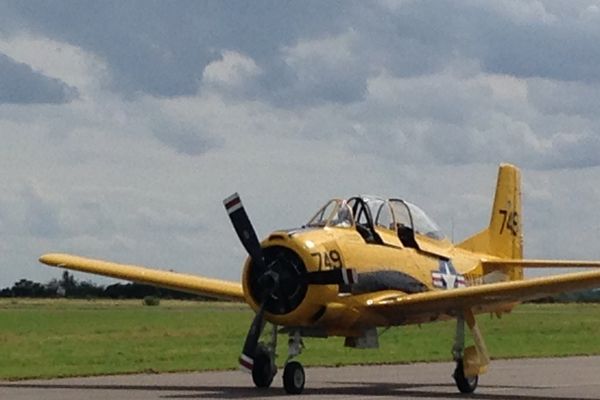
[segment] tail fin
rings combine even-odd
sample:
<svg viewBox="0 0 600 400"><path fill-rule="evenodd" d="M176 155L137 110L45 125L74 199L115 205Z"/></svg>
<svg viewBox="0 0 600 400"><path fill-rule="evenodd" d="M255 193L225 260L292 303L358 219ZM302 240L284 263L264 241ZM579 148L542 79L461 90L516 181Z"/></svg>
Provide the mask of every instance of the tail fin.
<svg viewBox="0 0 600 400"><path fill-rule="evenodd" d="M520 172L518 168L509 164L501 164L499 168L496 190L489 227L459 244L458 247L468 250L511 259L521 259L523 255L523 244L521 228L521 201ZM515 275L520 275L519 271L514 271ZM511 276L516 277L511 272Z"/></svg>

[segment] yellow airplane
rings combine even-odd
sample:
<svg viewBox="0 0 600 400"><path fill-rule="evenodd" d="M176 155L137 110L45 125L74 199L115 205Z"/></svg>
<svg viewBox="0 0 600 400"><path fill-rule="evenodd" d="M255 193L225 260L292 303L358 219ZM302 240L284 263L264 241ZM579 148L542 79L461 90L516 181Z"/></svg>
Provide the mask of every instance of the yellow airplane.
<svg viewBox="0 0 600 400"><path fill-rule="evenodd" d="M292 360L303 350L302 337L345 336L345 346L357 348L378 348L378 329L456 318L456 332L452 352L456 365L453 377L460 392L471 393L476 389L479 375L485 373L490 359L474 314L491 312L499 315L510 311L520 302L559 293L600 286L600 269L529 279L523 279L523 268L556 267L600 267L600 262L523 259L520 171L512 165L502 164L499 171L490 224L487 228L461 243L453 245L422 210L407 201L366 196L330 200L304 225L297 229L275 231L260 243L237 193L223 201L235 229L249 256L245 263L241 283L213 279L62 254L47 254L40 257L40 262L53 266L94 273L224 299L246 302L256 313L247 335L239 361L241 368L251 373L256 387L269 387L276 373L275 356L277 332L289 333L288 354L284 364L283 383L286 393L301 393L306 382L302 364ZM472 335L474 346L465 347L465 322ZM266 322L271 322L271 331L262 335Z"/></svg>

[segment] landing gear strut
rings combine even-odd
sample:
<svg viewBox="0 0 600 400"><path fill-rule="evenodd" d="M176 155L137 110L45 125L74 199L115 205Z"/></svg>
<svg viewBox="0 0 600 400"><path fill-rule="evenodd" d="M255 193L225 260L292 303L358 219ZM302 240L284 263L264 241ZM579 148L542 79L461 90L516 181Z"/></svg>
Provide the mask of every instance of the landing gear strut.
<svg viewBox="0 0 600 400"><path fill-rule="evenodd" d="M305 373L301 364L296 361L291 361L293 358L300 354L304 346L299 331L295 331L294 333L291 333L288 343L288 357L285 364L283 378L283 383L286 393L291 394L299 394L303 391L305 383Z"/></svg>
<svg viewBox="0 0 600 400"><path fill-rule="evenodd" d="M479 375L486 372L489 362L489 358L487 350L473 314L471 310L466 310L457 316L457 323L455 340L452 352L456 365L453 375L456 385L461 393L473 393L477 387ZM465 320L471 331L475 345L465 348Z"/></svg>

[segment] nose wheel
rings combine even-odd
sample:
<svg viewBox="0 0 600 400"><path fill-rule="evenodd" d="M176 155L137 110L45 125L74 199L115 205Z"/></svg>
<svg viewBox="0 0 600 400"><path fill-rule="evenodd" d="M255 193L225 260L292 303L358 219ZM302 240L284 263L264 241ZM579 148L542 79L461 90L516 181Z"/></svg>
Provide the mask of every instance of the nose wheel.
<svg viewBox="0 0 600 400"><path fill-rule="evenodd" d="M274 361L274 357L267 347L261 344L259 344L257 348L256 355L254 359L254 364L252 368L252 378L254 383L257 388L269 388L277 371L277 369Z"/></svg>

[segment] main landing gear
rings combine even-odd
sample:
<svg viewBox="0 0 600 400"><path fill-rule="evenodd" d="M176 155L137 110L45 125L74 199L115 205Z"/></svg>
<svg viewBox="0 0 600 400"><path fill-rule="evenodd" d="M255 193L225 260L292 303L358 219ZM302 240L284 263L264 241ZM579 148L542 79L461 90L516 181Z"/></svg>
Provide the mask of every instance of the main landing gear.
<svg viewBox="0 0 600 400"><path fill-rule="evenodd" d="M479 375L485 373L489 362L489 358L487 350L473 314L471 310L467 310L457 316L457 323L455 341L452 351L453 357L456 363L456 367L452 376L460 392L466 394L472 393L477 389ZM467 323L473 336L474 346L465 347L465 320Z"/></svg>
<svg viewBox="0 0 600 400"><path fill-rule="evenodd" d="M260 343L257 348L252 369L252 376L254 384L258 388L266 388L270 387L277 372L275 361L276 354L275 354L277 335L277 327L273 326L269 343ZM291 332L288 344L288 356L285 363L283 374L283 386L287 394L299 394L303 391L305 383L305 373L301 363L291 360L300 354L304 347L299 331Z"/></svg>

